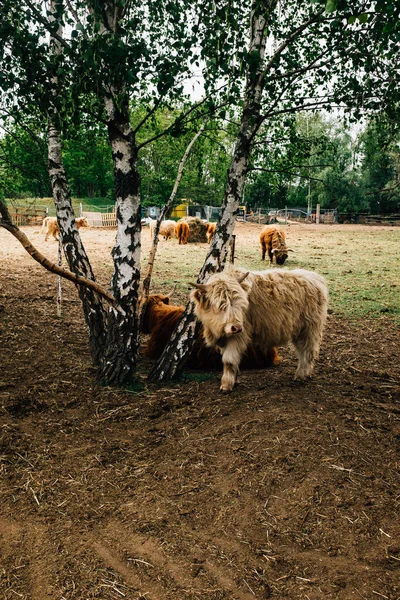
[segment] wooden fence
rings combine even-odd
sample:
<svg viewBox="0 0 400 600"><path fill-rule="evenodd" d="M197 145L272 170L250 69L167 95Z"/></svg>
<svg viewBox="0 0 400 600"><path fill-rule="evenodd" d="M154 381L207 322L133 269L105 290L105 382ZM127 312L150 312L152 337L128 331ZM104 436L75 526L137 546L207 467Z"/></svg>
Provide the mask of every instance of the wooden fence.
<svg viewBox="0 0 400 600"><path fill-rule="evenodd" d="M89 212L83 211L82 216L87 218L88 223L90 227L108 228L109 229L117 227L116 216L115 212L106 213L94 212Z"/></svg>
<svg viewBox="0 0 400 600"><path fill-rule="evenodd" d="M43 220L46 215L46 211L37 209L33 210L29 210L25 209L24 211L15 210L10 212L11 219L15 225L19 227L29 225L41 225Z"/></svg>
<svg viewBox="0 0 400 600"><path fill-rule="evenodd" d="M107 228L116 228L117 226L116 216L115 212L111 212L113 213L101 213L102 221L102 227Z"/></svg>

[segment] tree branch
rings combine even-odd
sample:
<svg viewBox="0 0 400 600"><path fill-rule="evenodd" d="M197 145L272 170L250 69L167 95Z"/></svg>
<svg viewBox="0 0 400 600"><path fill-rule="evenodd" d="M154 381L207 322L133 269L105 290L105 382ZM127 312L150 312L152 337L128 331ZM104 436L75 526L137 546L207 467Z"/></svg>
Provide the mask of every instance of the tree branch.
<svg viewBox="0 0 400 600"><path fill-rule="evenodd" d="M275 75L270 77L269 81L275 81L291 77L300 75L308 71L326 66L330 64L331 60L327 60L318 64L314 64L321 58L331 50L324 50L323 52L307 65L299 69L287 72L280 75Z"/></svg>
<svg viewBox="0 0 400 600"><path fill-rule="evenodd" d="M325 8L319 11L308 20L291 33L275 52L264 68L261 76L263 80L264 80L268 72L271 68L273 64L277 57L281 55L282 53L297 36L301 33L308 27L319 19L325 11Z"/></svg>
<svg viewBox="0 0 400 600"><path fill-rule="evenodd" d="M17 239L32 258L47 270L60 276L72 282L77 285L85 286L91 289L107 300L113 307L117 307L116 299L100 285L94 281L75 274L70 271L59 266L48 259L39 251L33 245L28 238L16 225L12 223L11 217L7 207L4 202L0 199L0 213L2 217L0 220L0 226L7 230Z"/></svg>
<svg viewBox="0 0 400 600"><path fill-rule="evenodd" d="M182 177L185 163L194 144L203 132L208 121L207 118L202 124L199 130L192 139L188 145L180 162L176 179L170 197L164 206L157 220L148 261L146 275L143 280L140 310L140 319L142 320L145 308L149 294L151 279L158 242L158 236L161 223L170 208L171 208L178 189L179 184Z"/></svg>
<svg viewBox="0 0 400 600"><path fill-rule="evenodd" d="M81 30L85 38L88 38L87 34L83 25L80 19L78 14L74 8L69 0L66 0L66 3L69 9L77 24L79 24L81 28Z"/></svg>
<svg viewBox="0 0 400 600"><path fill-rule="evenodd" d="M41 14L32 3L30 0L25 0L25 2L32 11L37 19L46 29L51 35L53 37L66 49L71 50L69 44L54 30L48 20L44 18Z"/></svg>
<svg viewBox="0 0 400 600"><path fill-rule="evenodd" d="M316 110L314 109L328 105L334 108L346 108L336 104L332 104L332 100L328 100L322 101L322 100L317 102L295 106L290 108L273 111L267 113L260 118L264 121L272 116L276 116L282 114L291 113L299 111Z"/></svg>

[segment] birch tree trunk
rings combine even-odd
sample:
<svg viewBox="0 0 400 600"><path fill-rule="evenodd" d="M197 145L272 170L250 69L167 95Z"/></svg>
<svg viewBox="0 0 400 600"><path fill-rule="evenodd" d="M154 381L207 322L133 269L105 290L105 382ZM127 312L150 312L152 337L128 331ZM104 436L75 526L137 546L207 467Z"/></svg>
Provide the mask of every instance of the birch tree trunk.
<svg viewBox="0 0 400 600"><path fill-rule="evenodd" d="M108 321L106 347L101 364L101 379L108 385L125 385L131 381L136 369L139 345L139 328L138 299L140 279L141 230L140 177L137 168L137 153L135 141L129 120L128 99L123 92L119 94L118 108L114 97L110 96L105 99L109 137L113 155L116 201L117 235L112 253L114 264L114 272L112 280L112 291L119 305L120 310L110 309Z"/></svg>
<svg viewBox="0 0 400 600"><path fill-rule="evenodd" d="M110 71L108 83L105 87L104 98L109 139L112 150L116 204L117 234L112 254L114 265L114 271L111 284L113 294L119 306L118 310L110 308L108 316L106 345L100 367L100 378L107 385L123 386L131 382L136 370L140 338L139 321L139 304L138 300L140 279L141 233L140 177L137 167L137 144L130 124L129 111L129 98L124 82L114 77L114 72ZM125 3L114 0L106 0L101 6L100 12L95 13L99 19L99 31L112 42L120 33L120 24L126 9Z"/></svg>
<svg viewBox="0 0 400 600"><path fill-rule="evenodd" d="M70 189L68 185L62 158L62 145L56 105L58 90L58 80L54 74L50 79L52 95L52 101L48 111L48 170L56 209L61 241L68 264L72 272L88 279L95 280L90 263L82 243L81 238L75 223L75 218L72 206ZM89 343L91 355L95 365L98 365L103 352L105 339L105 319L106 315L101 299L97 293L92 290L79 286L78 291L83 307L85 319L89 329ZM55 58L61 53L61 47L59 41L51 35L50 42L50 52ZM50 15L49 20L54 22L57 14L56 7L62 5L61 1L52 1L50 5ZM58 36L62 37L62 25L58 29Z"/></svg>
<svg viewBox="0 0 400 600"><path fill-rule="evenodd" d="M229 245L235 224L235 218L241 201L250 156L255 136L261 124L261 102L264 86L263 67L267 36L266 30L267 22L265 14L255 8L252 12L249 51L254 60L251 61L252 67L247 69L246 87L244 97L244 108L241 116L240 127L227 180L221 216L207 256L198 277L197 282L202 283L206 282L210 275L223 269L228 255ZM198 333L199 326L196 322L193 305L189 302L186 309L162 355L149 374L149 380L162 381L171 379L179 375L192 348ZM270 14L276 4L276 0L271 0L265 10Z"/></svg>

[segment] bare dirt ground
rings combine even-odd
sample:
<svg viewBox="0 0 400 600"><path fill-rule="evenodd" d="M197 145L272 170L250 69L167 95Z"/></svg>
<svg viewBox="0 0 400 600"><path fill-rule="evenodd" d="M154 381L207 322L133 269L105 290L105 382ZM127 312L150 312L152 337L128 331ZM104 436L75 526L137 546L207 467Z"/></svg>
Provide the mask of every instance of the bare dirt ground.
<svg viewBox="0 0 400 600"><path fill-rule="evenodd" d="M0 230L0 475L0 598L7 600L115 600L148 600L361 599L400 599L400 427L399 330L387 314L357 323L334 313L330 315L320 359L313 380L302 385L291 382L296 362L291 349L282 349L283 363L269 370L242 373L239 386L230 396L219 393L219 374L187 374L183 380L159 387L146 381L147 363L140 361L140 384L130 391L101 387L96 383L87 348L87 334L74 286L64 284L63 318L55 317L55 278L33 262L7 232ZM111 271L110 249L115 233L91 230L81 232L101 281L106 284ZM54 258L57 244L34 235L34 228L24 228L32 240ZM241 233L257 239L259 228L241 225ZM188 260L202 249L189 247L178 251ZM157 281L162 281L161 265Z"/></svg>

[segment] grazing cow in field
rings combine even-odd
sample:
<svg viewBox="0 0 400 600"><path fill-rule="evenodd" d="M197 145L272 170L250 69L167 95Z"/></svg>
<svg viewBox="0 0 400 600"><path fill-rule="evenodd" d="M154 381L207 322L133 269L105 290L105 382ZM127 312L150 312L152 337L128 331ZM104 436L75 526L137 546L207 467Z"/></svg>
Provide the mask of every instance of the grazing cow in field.
<svg viewBox="0 0 400 600"><path fill-rule="evenodd" d="M231 267L220 273L212 275L206 284L192 284L196 289L191 292L190 297L195 303L195 313L203 325L205 342L210 347L216 347L220 350L224 367L220 390L232 391L237 378L241 358L251 343L255 344L262 350L292 342L298 354L298 364L294 379L302 380L312 375L314 363L318 356L327 314L328 292L324 278L316 273L301 269L292 270L276 269L250 272L242 269L236 270Z"/></svg>
<svg viewBox="0 0 400 600"><path fill-rule="evenodd" d="M215 232L216 228L216 223L206 223L207 231L207 240L209 244Z"/></svg>
<svg viewBox="0 0 400 600"><path fill-rule="evenodd" d="M184 221L180 221L176 223L175 228L175 234L178 239L180 245L181 244L187 244L190 231L190 229L188 223Z"/></svg>
<svg viewBox="0 0 400 600"><path fill-rule="evenodd" d="M163 220L160 225L159 235L164 237L165 240L175 237L175 227L176 223L172 220ZM149 224L150 232L150 237L153 238L156 224L156 221L154 221Z"/></svg>
<svg viewBox="0 0 400 600"><path fill-rule="evenodd" d="M59 229L57 219L56 217L47 217L43 220L42 227L40 233L46 232L45 240L46 242L51 235L58 241ZM82 227L88 227L87 217L80 217L75 219L75 222L78 229Z"/></svg>
<svg viewBox="0 0 400 600"><path fill-rule="evenodd" d="M274 255L275 257L276 264L283 265L287 258L289 250L286 245L286 239L284 231L278 226L273 225L271 226L267 226L263 228L260 234L260 241L262 253L262 260L264 260L267 252L272 265Z"/></svg>
<svg viewBox="0 0 400 600"><path fill-rule="evenodd" d="M169 297L161 294L149 295L146 307L141 332L150 334L145 351L146 356L153 359L159 358L169 340L176 325L184 311L184 306L176 306L169 303ZM201 332L186 363L189 368L210 369L221 369L222 365L221 354L216 348L206 347ZM242 369L258 369L271 366L278 363L280 359L276 348L272 347L262 351L252 344L242 358L240 365Z"/></svg>

